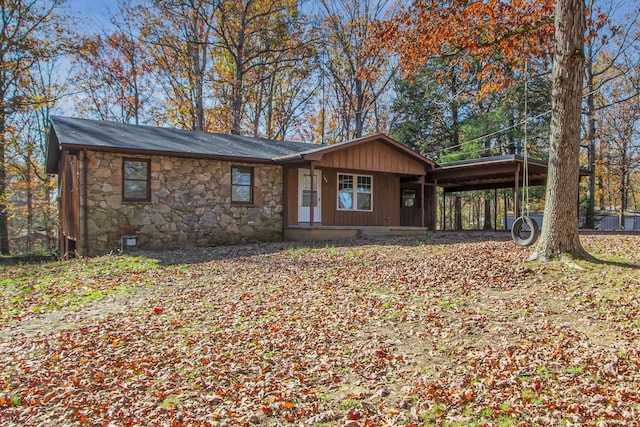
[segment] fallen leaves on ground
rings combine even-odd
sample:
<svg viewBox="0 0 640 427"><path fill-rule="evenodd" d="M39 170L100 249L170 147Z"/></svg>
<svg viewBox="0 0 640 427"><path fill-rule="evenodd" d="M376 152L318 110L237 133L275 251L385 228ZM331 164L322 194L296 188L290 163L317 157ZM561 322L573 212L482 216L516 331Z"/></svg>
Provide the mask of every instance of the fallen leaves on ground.
<svg viewBox="0 0 640 427"><path fill-rule="evenodd" d="M583 235L584 246L601 258L612 255L610 264L580 264L581 270L559 263L525 263L531 249L517 247L502 234L442 234L433 237L341 241L310 246L276 243L147 254L138 260L145 268L113 271L127 256L86 259L84 286L101 288L105 296L39 312L20 300L16 316L4 316L6 324L0 329L0 417L3 425L171 425L175 426L238 425L412 426L423 425L635 425L640 416L639 275L639 235ZM60 264L41 265L40 279L60 281L71 276ZM117 283L128 292L111 292L102 282ZM3 313L11 308L7 291L3 291ZM4 269L2 276L19 276L21 269ZM67 291L77 292L77 283Z"/></svg>

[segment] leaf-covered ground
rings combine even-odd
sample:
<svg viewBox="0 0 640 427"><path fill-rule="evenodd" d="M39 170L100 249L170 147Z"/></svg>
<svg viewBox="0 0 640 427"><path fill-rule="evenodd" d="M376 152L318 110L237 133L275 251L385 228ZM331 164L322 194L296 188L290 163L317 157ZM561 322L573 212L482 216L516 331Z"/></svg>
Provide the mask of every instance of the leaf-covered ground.
<svg viewBox="0 0 640 427"><path fill-rule="evenodd" d="M589 426L640 425L640 235L586 235L581 239L589 251L607 263L526 263L530 249L515 246L505 234L442 234L418 238L341 241L307 246L282 243L105 257L62 263L5 268L0 273L0 425L176 426L237 425L391 426L428 425L584 425Z"/></svg>

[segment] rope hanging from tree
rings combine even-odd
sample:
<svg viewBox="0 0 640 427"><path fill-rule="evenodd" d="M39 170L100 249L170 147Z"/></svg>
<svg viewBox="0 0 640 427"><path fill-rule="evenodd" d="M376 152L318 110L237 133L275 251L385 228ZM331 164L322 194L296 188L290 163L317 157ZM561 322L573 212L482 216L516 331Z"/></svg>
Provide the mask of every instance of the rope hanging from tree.
<svg viewBox="0 0 640 427"><path fill-rule="evenodd" d="M529 183L527 135L528 115L528 64L526 61L525 66L524 101L524 137L523 160L522 206L523 208L523 214L516 219L513 224L511 230L512 238L517 245L524 246L529 246L536 242L539 235L539 228L537 222L529 216ZM514 203L518 203L517 199Z"/></svg>

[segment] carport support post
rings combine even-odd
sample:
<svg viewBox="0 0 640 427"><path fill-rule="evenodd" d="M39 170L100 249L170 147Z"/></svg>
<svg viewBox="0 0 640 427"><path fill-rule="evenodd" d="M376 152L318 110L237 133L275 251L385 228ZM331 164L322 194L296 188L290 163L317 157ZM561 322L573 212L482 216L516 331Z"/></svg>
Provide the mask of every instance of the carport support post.
<svg viewBox="0 0 640 427"><path fill-rule="evenodd" d="M498 190L496 189L494 189L494 231L497 231L497 226L498 208Z"/></svg>
<svg viewBox="0 0 640 427"><path fill-rule="evenodd" d="M437 191L438 185L437 180L434 180L433 188L431 212L431 224L433 231L435 231L437 227L437 202L438 204Z"/></svg>
<svg viewBox="0 0 640 427"><path fill-rule="evenodd" d="M508 203L507 190L503 188L503 206L504 210L503 225L503 229L506 230L508 229L507 219L508 213Z"/></svg>
<svg viewBox="0 0 640 427"><path fill-rule="evenodd" d="M443 197L442 216L442 220L441 222L443 231L446 230L446 193L444 189L443 190Z"/></svg>
<svg viewBox="0 0 640 427"><path fill-rule="evenodd" d="M310 209L309 216L309 225L311 228L314 224L314 193L315 189L314 186L315 166L314 162L310 162L310 194L309 211Z"/></svg>
<svg viewBox="0 0 640 427"><path fill-rule="evenodd" d="M519 184L520 170L520 164L518 163L516 170L515 176L514 197L514 220L520 217L520 208L519 204L520 192Z"/></svg>

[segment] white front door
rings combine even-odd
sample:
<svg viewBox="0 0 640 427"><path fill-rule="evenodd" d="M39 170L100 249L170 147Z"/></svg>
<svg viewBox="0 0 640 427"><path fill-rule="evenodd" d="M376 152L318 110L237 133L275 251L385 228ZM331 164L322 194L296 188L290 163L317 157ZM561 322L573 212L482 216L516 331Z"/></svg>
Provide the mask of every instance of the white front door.
<svg viewBox="0 0 640 427"><path fill-rule="evenodd" d="M310 222L310 204L312 195L311 194L311 177L309 169L299 169L298 194L298 222ZM319 170L315 170L313 179L314 215L314 223L321 223L321 194L322 172Z"/></svg>

